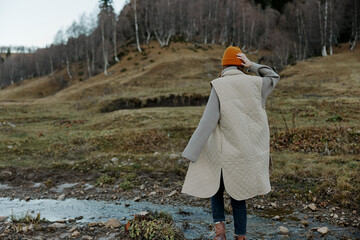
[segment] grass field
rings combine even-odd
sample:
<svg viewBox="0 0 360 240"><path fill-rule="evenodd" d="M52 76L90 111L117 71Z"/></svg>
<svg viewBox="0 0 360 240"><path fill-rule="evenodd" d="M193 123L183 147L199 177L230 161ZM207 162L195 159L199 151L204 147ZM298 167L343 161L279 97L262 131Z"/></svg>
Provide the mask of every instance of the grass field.
<svg viewBox="0 0 360 240"><path fill-rule="evenodd" d="M60 90L52 85L49 77L27 80L17 86L11 86L0 91L0 167L21 167L28 166L44 168L78 169L84 171L95 171L99 169L124 171L128 172L167 171L185 175L186 167L177 164L177 159L170 159L169 155L173 153L180 154L201 118L205 106L179 107L160 107L120 110L102 114L99 109L108 102L120 98L133 97L141 99L162 95L190 93L208 95L210 91L209 81L217 77L223 46L197 46L177 43L166 49L160 49L153 44L146 48L143 55L130 51L120 62L108 70L112 75L105 77L102 73L88 80L73 79L68 88ZM280 71L281 79L276 89L266 103L271 131L271 147L274 160L274 170L271 181L282 188L277 194L293 195L301 199L306 199L315 195L319 199L351 209L358 209L360 201L360 117L360 50L351 53L339 47L333 56L312 58ZM130 164L113 164L110 160L115 157ZM249 57L254 61L260 57L260 53Z"/></svg>

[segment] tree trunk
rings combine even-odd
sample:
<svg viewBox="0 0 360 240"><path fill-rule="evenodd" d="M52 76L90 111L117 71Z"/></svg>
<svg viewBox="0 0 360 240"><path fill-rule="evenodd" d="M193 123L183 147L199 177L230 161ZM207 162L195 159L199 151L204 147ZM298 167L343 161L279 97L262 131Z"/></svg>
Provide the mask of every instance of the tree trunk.
<svg viewBox="0 0 360 240"><path fill-rule="evenodd" d="M329 55L333 55L332 43L333 35L333 21L332 12L333 14L332 9L332 0L329 0Z"/></svg>
<svg viewBox="0 0 360 240"><path fill-rule="evenodd" d="M142 52L142 50L140 46L139 39L138 29L137 14L136 4L136 0L134 0L133 6L134 12L135 29L136 35L137 48L139 52Z"/></svg>
<svg viewBox="0 0 360 240"><path fill-rule="evenodd" d="M354 15L355 13L353 24L353 33L354 39L350 46L350 50L353 51L356 45L356 44L358 37L358 28L357 23L358 25L357 20L358 16L357 5L357 1L359 0L354 0L354 5L355 3L354 10L355 8Z"/></svg>
<svg viewBox="0 0 360 240"><path fill-rule="evenodd" d="M92 77L90 65L89 51L87 50L89 50L88 47L89 49L88 44L89 46L88 42L88 38L86 38L85 41L85 46L86 58L87 66L88 74L88 78L91 78Z"/></svg>
<svg viewBox="0 0 360 240"><path fill-rule="evenodd" d="M72 79L72 76L70 70L70 65L67 55L66 58L66 62L67 68L66 66L67 72L69 79Z"/></svg>
<svg viewBox="0 0 360 240"><path fill-rule="evenodd" d="M243 45L242 50L243 52L246 48L246 31L245 26L246 28L245 21L245 14L244 7L242 7L242 23L243 27L242 25L243 30L242 28L243 32Z"/></svg>
<svg viewBox="0 0 360 240"><path fill-rule="evenodd" d="M116 34L117 29L116 25L117 27L116 16L114 12L114 16L112 20L113 20L113 39L114 55L114 60L117 62L119 62L119 60L117 56L117 47Z"/></svg>
<svg viewBox="0 0 360 240"><path fill-rule="evenodd" d="M218 2L220 1L216 0L215 0L216 4L215 3L214 16L214 23L217 24L217 20L218 6ZM216 28L217 30L216 26L212 26L212 44L215 44L216 32Z"/></svg>
<svg viewBox="0 0 360 240"><path fill-rule="evenodd" d="M55 84L54 71L53 66L53 62L51 57L49 57L50 65L50 67L52 80Z"/></svg>
<svg viewBox="0 0 360 240"><path fill-rule="evenodd" d="M318 5L319 19L320 30L321 40L322 52L322 56L326 56L327 55L326 51L326 47L324 35L323 24L321 12L321 8L322 8L321 4L321 0L317 0Z"/></svg>
<svg viewBox="0 0 360 240"><path fill-rule="evenodd" d="M149 28L148 15L148 3L146 3L145 16L145 25L147 36L146 40L146 44L149 44L151 37L151 32Z"/></svg>
<svg viewBox="0 0 360 240"><path fill-rule="evenodd" d="M40 77L40 73L41 75L38 62L36 60L35 66L36 64L36 69L38 77L39 79Z"/></svg>
<svg viewBox="0 0 360 240"><path fill-rule="evenodd" d="M166 41L161 39L156 30L154 32L156 38L159 43L161 48L165 46L166 45Z"/></svg>
<svg viewBox="0 0 360 240"><path fill-rule="evenodd" d="M101 26L102 42L103 57L104 65L104 73L106 77L108 75L107 71L108 65L107 53L105 45L104 27L104 23L102 20L101 22Z"/></svg>

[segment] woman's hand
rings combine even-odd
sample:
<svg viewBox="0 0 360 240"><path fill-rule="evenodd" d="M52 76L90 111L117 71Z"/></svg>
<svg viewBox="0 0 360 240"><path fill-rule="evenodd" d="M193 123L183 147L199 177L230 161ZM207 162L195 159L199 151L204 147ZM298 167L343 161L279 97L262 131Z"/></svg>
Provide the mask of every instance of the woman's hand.
<svg viewBox="0 0 360 240"><path fill-rule="evenodd" d="M241 64L243 67L250 68L251 66L251 62L246 56L244 53L238 53L237 56L237 58L243 61L243 63Z"/></svg>

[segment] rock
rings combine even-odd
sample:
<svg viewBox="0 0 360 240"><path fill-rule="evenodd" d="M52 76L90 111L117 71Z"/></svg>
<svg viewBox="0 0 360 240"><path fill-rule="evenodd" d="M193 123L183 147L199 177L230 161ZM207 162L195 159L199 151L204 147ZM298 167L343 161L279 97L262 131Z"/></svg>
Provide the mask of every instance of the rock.
<svg viewBox="0 0 360 240"><path fill-rule="evenodd" d="M0 222L4 222L9 218L7 216L0 216Z"/></svg>
<svg viewBox="0 0 360 240"><path fill-rule="evenodd" d="M334 214L333 217L335 219L339 218L340 217L336 214Z"/></svg>
<svg viewBox="0 0 360 240"><path fill-rule="evenodd" d="M273 207L277 207L277 204L273 202L270 202L269 205Z"/></svg>
<svg viewBox="0 0 360 240"><path fill-rule="evenodd" d="M309 222L305 220L301 220L301 224L305 227L308 227L309 226Z"/></svg>
<svg viewBox="0 0 360 240"><path fill-rule="evenodd" d="M149 212L147 211L142 211L138 213L138 215L143 216L145 216L149 214Z"/></svg>
<svg viewBox="0 0 360 240"><path fill-rule="evenodd" d="M128 207L130 206L130 203L124 203L126 204L123 206Z"/></svg>
<svg viewBox="0 0 360 240"><path fill-rule="evenodd" d="M122 225L121 224L116 218L113 218L109 219L105 225L106 228L118 228Z"/></svg>
<svg viewBox="0 0 360 240"><path fill-rule="evenodd" d="M57 220L54 222L61 223L66 223L66 220Z"/></svg>
<svg viewBox="0 0 360 240"><path fill-rule="evenodd" d="M330 230L326 227L322 227L318 229L317 228L317 232L318 232L323 235L327 234L329 231Z"/></svg>
<svg viewBox="0 0 360 240"><path fill-rule="evenodd" d="M73 219L72 218L68 219L69 224L70 223L72 223L76 222L76 219Z"/></svg>
<svg viewBox="0 0 360 240"><path fill-rule="evenodd" d="M138 196L134 198L133 201L138 202L140 201L141 197Z"/></svg>
<svg viewBox="0 0 360 240"><path fill-rule="evenodd" d="M89 224L88 222L88 227L92 227L97 226L100 224L97 222L90 222Z"/></svg>
<svg viewBox="0 0 360 240"><path fill-rule="evenodd" d="M140 187L140 190L142 190L146 187L145 186L143 183Z"/></svg>
<svg viewBox="0 0 360 240"><path fill-rule="evenodd" d="M177 190L174 190L168 194L167 197L169 197L174 196L177 192Z"/></svg>
<svg viewBox="0 0 360 240"><path fill-rule="evenodd" d="M73 237L77 237L81 235L82 234L78 231L76 230L70 235Z"/></svg>
<svg viewBox="0 0 360 240"><path fill-rule="evenodd" d="M178 165L186 164L184 163L187 162L183 159L179 159L178 161Z"/></svg>
<svg viewBox="0 0 360 240"><path fill-rule="evenodd" d="M66 195L64 194L62 194L58 196L57 199L57 200L61 201L64 200Z"/></svg>
<svg viewBox="0 0 360 240"><path fill-rule="evenodd" d="M173 160L178 159L180 156L177 154L173 154L175 153L171 154L170 155L170 159Z"/></svg>
<svg viewBox="0 0 360 240"><path fill-rule="evenodd" d="M154 156L160 155L160 153L158 152L154 152Z"/></svg>
<svg viewBox="0 0 360 240"><path fill-rule="evenodd" d="M83 238L81 239L86 240L93 240L93 238L91 236L85 235L81 237Z"/></svg>
<svg viewBox="0 0 360 240"><path fill-rule="evenodd" d="M308 206L312 211L316 211L317 209L315 204L313 203L309 204Z"/></svg>
<svg viewBox="0 0 360 240"><path fill-rule="evenodd" d="M74 218L76 219L74 220L79 220L83 219L83 216L79 216Z"/></svg>
<svg viewBox="0 0 360 240"><path fill-rule="evenodd" d="M28 201L26 202L30 201L31 198L28 196L26 196L25 199L25 201Z"/></svg>
<svg viewBox="0 0 360 240"><path fill-rule="evenodd" d="M280 218L281 217L277 215L272 218L274 220L279 220Z"/></svg>
<svg viewBox="0 0 360 240"><path fill-rule="evenodd" d="M65 239L70 238L70 233L63 233L59 235L60 240L61 239Z"/></svg>
<svg viewBox="0 0 360 240"><path fill-rule="evenodd" d="M68 231L72 233L73 232L79 228L76 226L74 226Z"/></svg>
<svg viewBox="0 0 360 240"><path fill-rule="evenodd" d="M281 234L285 234L284 235L289 233L289 229L283 226L281 226L278 228L278 232Z"/></svg>
<svg viewBox="0 0 360 240"><path fill-rule="evenodd" d="M157 192L153 191L149 193L150 197L152 195L156 195L156 193Z"/></svg>
<svg viewBox="0 0 360 240"><path fill-rule="evenodd" d="M111 162L116 163L117 163L119 159L115 157L111 159Z"/></svg>
<svg viewBox="0 0 360 240"><path fill-rule="evenodd" d="M56 222L52 224L47 227L54 228L64 228L67 226L63 223L58 223Z"/></svg>

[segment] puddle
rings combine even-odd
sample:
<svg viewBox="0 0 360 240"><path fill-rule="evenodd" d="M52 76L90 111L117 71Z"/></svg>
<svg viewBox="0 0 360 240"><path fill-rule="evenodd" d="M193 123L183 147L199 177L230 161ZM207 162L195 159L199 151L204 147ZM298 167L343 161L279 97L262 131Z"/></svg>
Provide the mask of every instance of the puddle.
<svg viewBox="0 0 360 240"><path fill-rule="evenodd" d="M207 237L211 231L209 227L212 223L211 213L210 209L180 205L178 206L155 204L148 202L135 202L131 200L125 201L116 201L112 202L89 200L66 199L61 201L50 199L38 199L27 202L19 199L11 200L8 198L0 198L0 216L9 216L13 213L15 216L20 217L25 215L27 211L35 215L40 212L42 217L52 221L67 219L82 216L83 218L77 222L82 223L101 221L106 221L110 218L118 218L123 224L128 219L132 219L134 215L142 211L166 211L172 215L175 223L184 232L186 239L196 239L202 237ZM330 229L330 233L326 234L326 239L339 239L339 236L349 236L351 240L360 237L359 231L352 232L347 228L343 228L335 226L329 226L323 223L310 222L308 229L304 229L298 221L294 221L287 219L286 222L281 222L254 215L248 214L248 239L284 239L284 236L279 235L277 232L279 226L286 226L290 231L290 236L285 239L305 239L310 228L326 226ZM228 239L233 239L233 221L226 225ZM315 230L314 235L314 239L321 239ZM302 213L296 213L298 218L303 218ZM232 219L232 215L226 215L226 219Z"/></svg>

